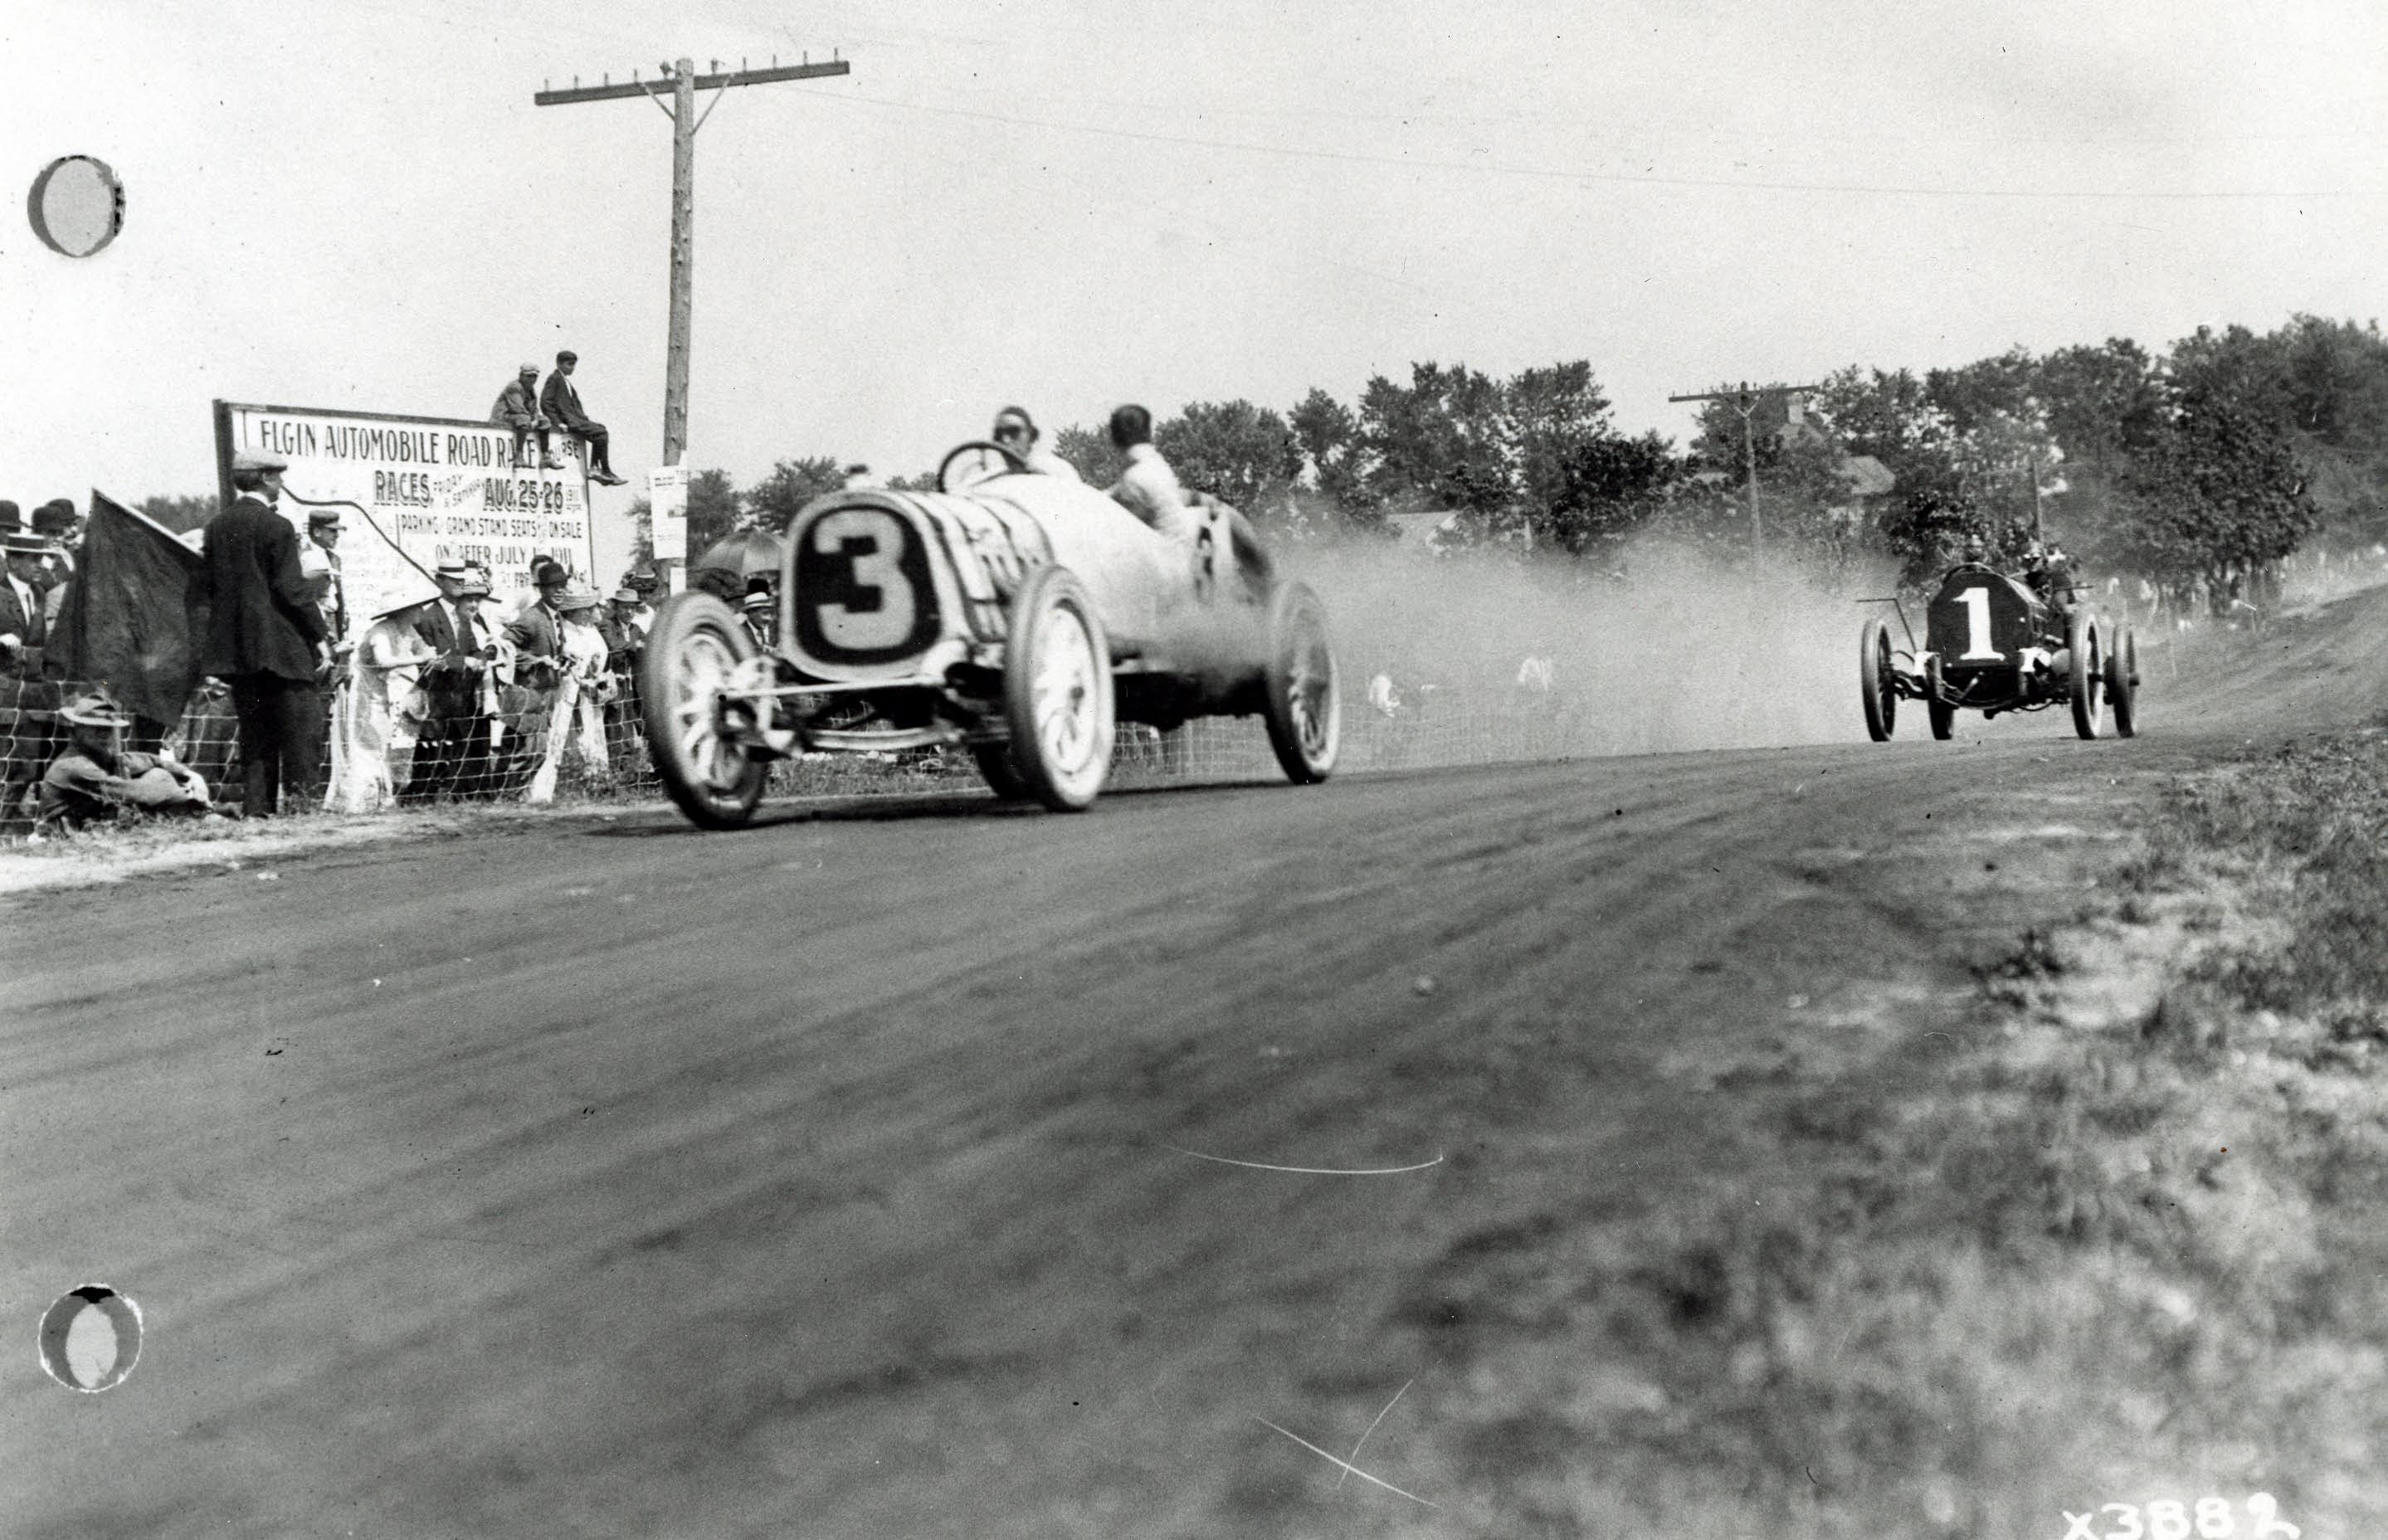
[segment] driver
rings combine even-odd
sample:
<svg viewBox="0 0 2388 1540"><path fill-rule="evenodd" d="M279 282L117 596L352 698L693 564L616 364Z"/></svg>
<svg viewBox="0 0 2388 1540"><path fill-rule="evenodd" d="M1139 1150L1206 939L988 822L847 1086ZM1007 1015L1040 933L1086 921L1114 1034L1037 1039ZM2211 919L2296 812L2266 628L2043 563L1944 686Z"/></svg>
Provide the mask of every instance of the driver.
<svg viewBox="0 0 2388 1540"><path fill-rule="evenodd" d="M997 413L989 438L1017 457L1027 471L1073 481L1083 480L1075 467L1054 453L1041 442L1041 435L1025 408L1007 405Z"/></svg>
<svg viewBox="0 0 2388 1540"><path fill-rule="evenodd" d="M1966 535L1962 547L1961 565L1987 566L1988 558L1988 545L1985 537L1977 531Z"/></svg>
<svg viewBox="0 0 2388 1540"><path fill-rule="evenodd" d="M2062 617L2070 621L2074 584L2071 558L2061 545L2051 541L2043 547L2035 544L2026 561L2026 579L2030 587Z"/></svg>
<svg viewBox="0 0 2388 1540"><path fill-rule="evenodd" d="M1109 423L1110 439L1127 463L1119 479L1108 490L1109 495L1157 533L1189 544L1193 542L1201 522L1188 505L1174 471L1151 441L1151 414L1139 404L1124 404L1113 411Z"/></svg>

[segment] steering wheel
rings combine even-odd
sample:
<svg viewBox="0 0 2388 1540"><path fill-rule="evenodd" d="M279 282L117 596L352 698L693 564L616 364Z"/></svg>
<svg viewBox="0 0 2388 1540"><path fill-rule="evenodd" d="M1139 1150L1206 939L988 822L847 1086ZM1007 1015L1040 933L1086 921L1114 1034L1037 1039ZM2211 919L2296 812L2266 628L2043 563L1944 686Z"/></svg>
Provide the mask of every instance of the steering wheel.
<svg viewBox="0 0 2388 1540"><path fill-rule="evenodd" d="M987 440L970 440L957 446L942 459L935 478L940 492L955 492L998 475L1027 472L1026 462L1008 447ZM956 475L958 462L961 462L959 477ZM998 458L1001 468L996 468Z"/></svg>

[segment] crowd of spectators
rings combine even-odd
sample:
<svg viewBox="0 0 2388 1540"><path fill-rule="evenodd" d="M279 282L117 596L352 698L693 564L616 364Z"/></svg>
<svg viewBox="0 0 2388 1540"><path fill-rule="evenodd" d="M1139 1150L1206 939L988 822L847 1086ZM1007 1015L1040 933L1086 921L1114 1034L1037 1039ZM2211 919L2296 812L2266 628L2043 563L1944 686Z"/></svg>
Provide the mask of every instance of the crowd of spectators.
<svg viewBox="0 0 2388 1540"><path fill-rule="evenodd" d="M350 616L337 544L342 524L337 510L311 510L303 540L279 508L282 463L273 455L243 451L233 464L234 501L184 541L198 553L200 593L191 640L198 680L179 721L151 721L128 710L95 681L63 678L47 648L75 570L83 522L66 499L45 504L28 521L15 503L0 503L0 833L62 832L99 822L159 816L260 817L322 807L349 812L446 800L549 799L574 775L598 781L646 773L636 707L636 668L661 582L651 570L633 569L605 593L553 558L540 557L520 601L496 607L489 571L461 563L443 564L401 603L373 616Z"/></svg>

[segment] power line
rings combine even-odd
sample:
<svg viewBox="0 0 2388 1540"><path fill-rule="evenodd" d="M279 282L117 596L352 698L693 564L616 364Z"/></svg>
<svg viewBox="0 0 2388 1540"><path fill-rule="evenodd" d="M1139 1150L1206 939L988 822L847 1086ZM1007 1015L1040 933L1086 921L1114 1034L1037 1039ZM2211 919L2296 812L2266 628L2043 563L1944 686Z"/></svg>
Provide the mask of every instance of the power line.
<svg viewBox="0 0 2388 1540"><path fill-rule="evenodd" d="M1416 171L1446 171L1572 183L1594 183L1663 187L1865 196L2064 201L2222 201L2360 199L2388 196L2388 189L2230 189L2149 191L2096 189L1959 188L1915 185L1693 177L1529 167L1474 160L1466 161L1251 143L1080 123L843 93L819 99L937 116L1150 143L1331 162L1379 165Z"/></svg>

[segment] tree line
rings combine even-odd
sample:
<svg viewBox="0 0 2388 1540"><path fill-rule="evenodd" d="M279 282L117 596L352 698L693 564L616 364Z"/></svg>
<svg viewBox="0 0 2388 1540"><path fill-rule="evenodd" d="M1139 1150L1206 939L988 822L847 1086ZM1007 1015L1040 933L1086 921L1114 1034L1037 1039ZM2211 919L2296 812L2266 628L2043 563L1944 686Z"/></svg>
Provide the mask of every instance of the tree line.
<svg viewBox="0 0 2388 1540"><path fill-rule="evenodd" d="M1588 361L1560 362L1497 379L1459 363L1414 363L1405 381L1378 375L1349 402L1315 387L1285 412L1242 400L1194 403L1156 426L1154 439L1185 484L1238 504L1277 539L1297 541L1383 537L1392 515L1443 511L1438 549L1502 544L1603 573L1618 569L1633 538L1658 532L1742 560L1754 549L1748 462L1752 457L1764 551L1838 563L1886 555L1913 579L1938 569L1969 535L1981 534L2001 558L2018 555L2042 507L2048 530L2093 566L2221 592L2318 537L2340 549L2388 541L2388 347L2376 325L2299 315L2274 332L2202 328L2159 355L2122 337L2037 354L2020 348L1960 367L1922 372L1847 366L1798 396L1772 385L1707 404L1688 442L1622 431ZM692 553L747 525L783 531L807 502L842 484L842 462L817 454L783 460L750 487L714 468L692 475L688 533ZM1051 445L1097 487L1115 479L1120 463L1100 426L1066 426ZM207 500L150 499L144 508L182 528ZM926 472L890 484L926 488Z"/></svg>

